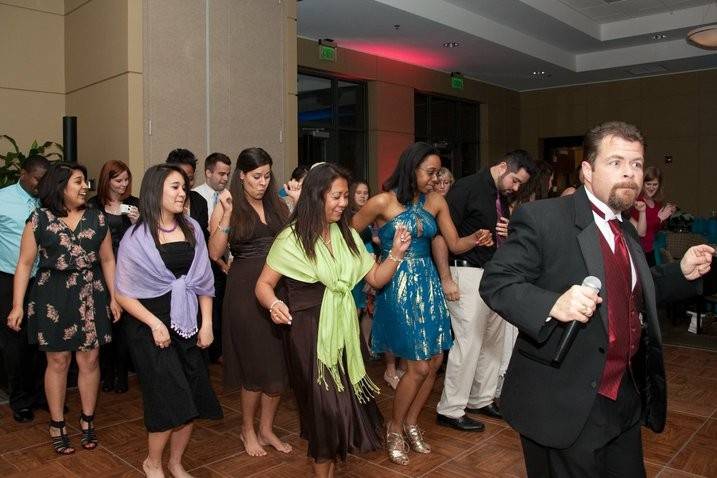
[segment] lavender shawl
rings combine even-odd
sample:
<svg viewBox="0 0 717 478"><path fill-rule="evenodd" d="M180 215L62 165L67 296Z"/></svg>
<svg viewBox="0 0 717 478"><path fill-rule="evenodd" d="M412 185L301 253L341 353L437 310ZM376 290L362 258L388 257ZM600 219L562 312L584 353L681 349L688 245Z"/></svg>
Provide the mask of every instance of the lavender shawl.
<svg viewBox="0 0 717 478"><path fill-rule="evenodd" d="M191 218L186 217L192 227L196 241L194 258L187 274L176 278L164 263L149 231L145 224L132 226L124 235L118 249L115 279L115 287L120 294L131 298L142 299L159 297L171 291L171 307L170 312L171 328L182 337L188 338L197 333L198 296L214 296L214 281L206 246L199 224Z"/></svg>

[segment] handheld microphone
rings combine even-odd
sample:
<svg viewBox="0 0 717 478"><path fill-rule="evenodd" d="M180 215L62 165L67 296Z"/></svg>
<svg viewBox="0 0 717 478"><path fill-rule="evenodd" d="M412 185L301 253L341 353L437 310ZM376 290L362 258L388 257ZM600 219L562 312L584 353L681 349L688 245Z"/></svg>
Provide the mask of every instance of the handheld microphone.
<svg viewBox="0 0 717 478"><path fill-rule="evenodd" d="M580 322L576 321L572 321L565 330L557 347L555 356L551 363L554 366L560 366L568 351L571 347L577 333ZM586 276L581 285L587 287L594 289L598 293L601 291L602 284L599 278L592 276Z"/></svg>

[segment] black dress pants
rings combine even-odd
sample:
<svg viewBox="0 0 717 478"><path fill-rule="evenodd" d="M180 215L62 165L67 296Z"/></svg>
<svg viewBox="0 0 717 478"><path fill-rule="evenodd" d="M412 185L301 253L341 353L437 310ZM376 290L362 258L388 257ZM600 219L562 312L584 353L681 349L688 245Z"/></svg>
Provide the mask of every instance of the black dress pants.
<svg viewBox="0 0 717 478"><path fill-rule="evenodd" d="M529 478L566 478L570 477L593 478L640 478L645 477L640 426L640 399L631 376L627 373L623 376L617 400L613 401L598 394L585 426L576 440L568 449L557 449L544 446L526 437L521 435L523 450L527 470Z"/></svg>
<svg viewBox="0 0 717 478"><path fill-rule="evenodd" d="M43 378L45 367L45 359L44 354L40 353L37 346L29 344L27 333L27 316L23 320L21 329L18 333L7 326L7 317L12 307L13 275L0 272L0 349L8 385L9 402L10 408L14 411L36 407L44 402Z"/></svg>

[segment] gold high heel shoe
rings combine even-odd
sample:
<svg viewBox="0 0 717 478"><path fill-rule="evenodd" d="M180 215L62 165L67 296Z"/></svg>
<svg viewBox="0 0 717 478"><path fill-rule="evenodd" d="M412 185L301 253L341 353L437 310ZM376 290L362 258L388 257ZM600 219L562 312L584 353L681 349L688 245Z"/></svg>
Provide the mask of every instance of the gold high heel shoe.
<svg viewBox="0 0 717 478"><path fill-rule="evenodd" d="M423 436L423 432L418 425L412 425L404 424L403 429L410 447L414 452L426 454L431 452L431 447L424 441Z"/></svg>
<svg viewBox="0 0 717 478"><path fill-rule="evenodd" d="M409 461L408 454L408 447L402 433L390 432L390 422L387 426L386 439L386 447L389 458L391 462L401 465L408 465Z"/></svg>

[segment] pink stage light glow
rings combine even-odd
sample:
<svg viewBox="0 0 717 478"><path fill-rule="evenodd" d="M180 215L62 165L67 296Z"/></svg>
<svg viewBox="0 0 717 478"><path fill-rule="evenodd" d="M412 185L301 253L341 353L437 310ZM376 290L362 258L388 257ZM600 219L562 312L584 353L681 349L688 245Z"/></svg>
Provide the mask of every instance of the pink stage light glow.
<svg viewBox="0 0 717 478"><path fill-rule="evenodd" d="M392 44L387 42L368 42L357 40L339 40L338 42L341 47L381 57L431 69L444 70L450 70L449 60L437 53L429 50L418 47Z"/></svg>

